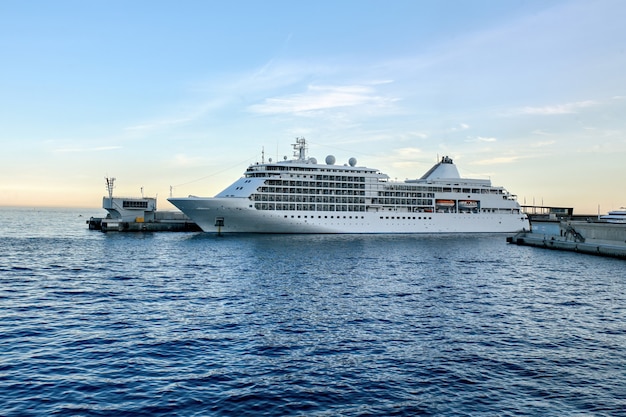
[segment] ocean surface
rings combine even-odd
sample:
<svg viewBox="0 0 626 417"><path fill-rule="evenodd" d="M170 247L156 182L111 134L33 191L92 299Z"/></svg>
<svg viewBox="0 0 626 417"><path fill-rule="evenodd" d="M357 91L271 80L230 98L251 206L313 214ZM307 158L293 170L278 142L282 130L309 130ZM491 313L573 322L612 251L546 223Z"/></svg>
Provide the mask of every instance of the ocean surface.
<svg viewBox="0 0 626 417"><path fill-rule="evenodd" d="M0 416L592 416L626 416L626 261L507 244L505 235L440 236L432 235L250 235L218 237L201 233L105 233L89 231L84 221L101 210L0 209Z"/></svg>

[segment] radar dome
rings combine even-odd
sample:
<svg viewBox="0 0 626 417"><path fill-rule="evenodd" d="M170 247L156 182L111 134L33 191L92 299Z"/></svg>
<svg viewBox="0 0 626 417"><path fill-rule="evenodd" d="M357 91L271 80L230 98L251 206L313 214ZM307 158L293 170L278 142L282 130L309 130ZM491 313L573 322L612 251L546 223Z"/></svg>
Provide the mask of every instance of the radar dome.
<svg viewBox="0 0 626 417"><path fill-rule="evenodd" d="M326 164L329 165L334 165L336 160L334 156L332 155L328 155L325 160Z"/></svg>
<svg viewBox="0 0 626 417"><path fill-rule="evenodd" d="M351 157L348 162L351 167L355 167L356 163L357 163L357 159L353 157Z"/></svg>
<svg viewBox="0 0 626 417"><path fill-rule="evenodd" d="M309 160L311 164L317 164L317 162L316 158L312 157Z"/></svg>

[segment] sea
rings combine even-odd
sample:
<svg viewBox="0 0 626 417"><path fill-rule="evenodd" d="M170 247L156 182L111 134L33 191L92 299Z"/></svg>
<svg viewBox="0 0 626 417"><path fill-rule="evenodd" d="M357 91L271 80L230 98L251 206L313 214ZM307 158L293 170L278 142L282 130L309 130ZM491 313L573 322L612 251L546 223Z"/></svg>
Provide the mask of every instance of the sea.
<svg viewBox="0 0 626 417"><path fill-rule="evenodd" d="M169 232L125 233L89 231L85 220L104 213L96 209L1 208L0 213L0 416L626 416L626 264L624 260L506 244L504 234L440 235L225 235Z"/></svg>

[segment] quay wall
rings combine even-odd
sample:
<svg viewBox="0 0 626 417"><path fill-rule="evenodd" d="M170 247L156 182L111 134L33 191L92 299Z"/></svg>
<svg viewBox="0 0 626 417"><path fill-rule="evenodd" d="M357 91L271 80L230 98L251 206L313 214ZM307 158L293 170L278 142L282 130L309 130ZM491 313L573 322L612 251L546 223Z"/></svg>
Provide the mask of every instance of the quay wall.
<svg viewBox="0 0 626 417"><path fill-rule="evenodd" d="M606 223L592 223L571 221L566 223L575 229L579 233L587 239L611 241L626 243L626 224Z"/></svg>
<svg viewBox="0 0 626 417"><path fill-rule="evenodd" d="M507 238L507 242L523 246L530 246L549 249L571 251L588 254L626 259L626 224L605 223L580 221L571 221L549 222L532 222L532 232L523 231L512 237Z"/></svg>

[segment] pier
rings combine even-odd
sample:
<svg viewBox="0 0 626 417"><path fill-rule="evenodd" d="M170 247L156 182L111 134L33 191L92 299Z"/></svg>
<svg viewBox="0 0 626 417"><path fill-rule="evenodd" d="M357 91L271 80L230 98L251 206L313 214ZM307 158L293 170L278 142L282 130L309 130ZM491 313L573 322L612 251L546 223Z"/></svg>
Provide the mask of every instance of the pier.
<svg viewBox="0 0 626 417"><path fill-rule="evenodd" d="M612 223L598 220L598 216L573 216L571 211L567 213L563 212L561 217L551 216L549 212L538 214L529 214L531 221L531 230L518 233L514 236L507 238L508 243L524 246L531 246L539 248L569 251L595 255L626 259L626 223Z"/></svg>
<svg viewBox="0 0 626 417"><path fill-rule="evenodd" d="M102 207L109 212L106 217L92 217L86 221L90 230L99 230L103 232L153 232L160 231L193 232L201 231L200 227L181 212L177 211L158 211L156 198L150 197L114 197L113 193L115 178L106 177L107 196L103 197Z"/></svg>
<svg viewBox="0 0 626 417"><path fill-rule="evenodd" d="M154 219L147 221L143 218L139 217L126 221L122 221L118 219L106 217L105 218L93 217L86 221L90 230L98 230L104 232L160 232L164 231L179 232L197 232L201 231L200 227L185 216L183 213L174 211L155 211L154 215Z"/></svg>

